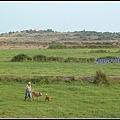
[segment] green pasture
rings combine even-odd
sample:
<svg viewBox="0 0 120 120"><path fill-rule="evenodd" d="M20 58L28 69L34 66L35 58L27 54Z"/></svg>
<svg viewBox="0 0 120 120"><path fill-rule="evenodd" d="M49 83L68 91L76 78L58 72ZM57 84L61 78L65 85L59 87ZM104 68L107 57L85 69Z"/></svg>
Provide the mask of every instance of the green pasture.
<svg viewBox="0 0 120 120"><path fill-rule="evenodd" d="M94 50L94 51L98 50L102 50L100 49L89 49L83 48L85 49L32 49L28 50L22 49L15 50L11 49L7 50L0 50L0 65L1 67L0 72L1 76L3 74L15 74L40 75L69 75L73 76L71 75L77 76L75 75L82 76L88 76L95 75L96 70L100 69L108 75L111 76L119 76L120 64L120 63L109 63L103 64L105 63L100 63L96 64L95 62L90 63L78 62L66 62L68 63L62 62L52 62L54 61L48 62L36 62L32 61L22 62L10 62L11 59L15 56L19 54L25 54L29 56L30 57L32 57L36 55L42 54L49 57L51 56L56 57L61 57L65 58L69 57L88 58L94 58L96 59L100 57L111 56L119 57L120 56L119 50L118 48L101 49L109 52L103 53L93 53L89 51Z"/></svg>
<svg viewBox="0 0 120 120"><path fill-rule="evenodd" d="M63 82L56 84L32 84L32 89L33 87L34 91L39 91L43 94L40 100L35 99L31 103L29 99L29 97L26 101L22 101L24 100L25 91L25 87L27 83L13 82L1 82L0 85L0 96L1 94L0 101L0 118L120 118L120 101L119 103L120 97L119 93L120 89L120 85L118 84L108 86L102 85L104 86L98 86L94 84L86 83L68 83ZM52 97L50 104L47 100L45 103L45 95L46 93Z"/></svg>
<svg viewBox="0 0 120 120"><path fill-rule="evenodd" d="M50 62L42 62L44 63L38 62L7 62L3 62L1 63L0 64L1 68L0 70L0 74L17 74L22 75L20 74L31 75L38 75L49 76L53 75L57 76L61 75L62 76L94 76L96 74L96 70L100 69L104 72L109 76L119 76L120 74L119 69L120 71L120 63L108 63L105 65L102 63L94 64L96 63L68 63Z"/></svg>
<svg viewBox="0 0 120 120"><path fill-rule="evenodd" d="M15 56L19 54L25 54L31 57L35 56L33 55L37 55L41 54L45 55L49 57L52 56L57 57L57 56L65 58L70 57L75 57L90 58L95 58L107 56L116 56L116 57L120 55L120 52L118 53L115 52L119 51L119 48L100 48L102 49L98 48L100 49L95 48L95 49L82 48L80 49L12 49L0 50L0 62L9 61L14 57L12 56ZM97 51L98 50L105 50L109 52L107 53L90 53L91 50Z"/></svg>
<svg viewBox="0 0 120 120"><path fill-rule="evenodd" d="M43 93L42 97L38 100L36 99L31 102L30 103L29 97L26 101L22 101L24 100L25 91L25 87L27 83L21 82L0 82L0 96L1 94L0 101L0 118L120 118L120 101L119 103L120 97L119 93L120 89L120 84L105 85L99 86L96 85L92 83L81 82L67 83L63 82L46 84L32 84L32 89L34 89L34 91L38 91ZM45 103L45 95L46 93L52 97L50 104L47 100Z"/></svg>
<svg viewBox="0 0 120 120"><path fill-rule="evenodd" d="M89 83L86 81L71 80L67 81L61 79L57 81L51 82L46 82L43 78L43 83L37 82L34 85L32 82L32 90L42 92L42 97L38 100L33 100L31 103L29 99L24 101L25 92L25 88L27 84L27 79L10 80L6 78L0 78L0 118L120 118L120 85L118 80L115 84L109 84L111 85L103 84L99 84ZM24 50L26 49L18 50L11 50L13 49L5 50L0 50L0 75L29 75L52 76L92 76L96 75L96 70L100 69L109 76L120 76L120 63L100 63L96 64L95 62L57 62L52 61L46 62L37 62L33 61L17 62L9 62L13 57L19 54L25 54L31 57L37 55L42 54L49 57L61 57L65 58L69 57L90 58L94 58L96 59L100 57L112 56L119 57L120 53L118 48L111 48L109 49L101 49L103 50L110 51L105 53L99 52L100 53L89 52L92 50L102 50L100 49L36 49ZM47 100L45 103L45 95L46 93L52 97L50 104Z"/></svg>

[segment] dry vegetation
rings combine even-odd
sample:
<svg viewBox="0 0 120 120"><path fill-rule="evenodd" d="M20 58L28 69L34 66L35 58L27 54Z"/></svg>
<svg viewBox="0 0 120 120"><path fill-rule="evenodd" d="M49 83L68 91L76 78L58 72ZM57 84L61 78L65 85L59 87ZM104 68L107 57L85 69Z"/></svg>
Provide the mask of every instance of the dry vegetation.
<svg viewBox="0 0 120 120"><path fill-rule="evenodd" d="M38 31L30 29L31 30L25 30L18 32L17 30L16 32L2 33L0 35L0 49L45 49L52 45L62 45L70 47L73 46L78 46L79 48L86 47L102 47L100 46L107 47L120 47L120 33L113 33L107 32L101 33L103 32L88 31L84 31L66 32L57 32L50 29L44 30L40 30Z"/></svg>

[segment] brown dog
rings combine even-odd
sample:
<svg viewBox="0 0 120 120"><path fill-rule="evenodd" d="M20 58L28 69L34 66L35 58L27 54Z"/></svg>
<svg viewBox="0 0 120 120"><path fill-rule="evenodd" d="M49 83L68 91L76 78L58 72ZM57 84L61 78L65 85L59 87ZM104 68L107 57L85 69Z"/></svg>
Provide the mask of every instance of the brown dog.
<svg viewBox="0 0 120 120"><path fill-rule="evenodd" d="M39 97L43 96L42 95L42 93L38 92L32 91L32 97L33 99L37 98L39 101Z"/></svg>
<svg viewBox="0 0 120 120"><path fill-rule="evenodd" d="M51 100L51 96L47 96L49 95L47 93L46 95L45 102L46 100L50 102Z"/></svg>

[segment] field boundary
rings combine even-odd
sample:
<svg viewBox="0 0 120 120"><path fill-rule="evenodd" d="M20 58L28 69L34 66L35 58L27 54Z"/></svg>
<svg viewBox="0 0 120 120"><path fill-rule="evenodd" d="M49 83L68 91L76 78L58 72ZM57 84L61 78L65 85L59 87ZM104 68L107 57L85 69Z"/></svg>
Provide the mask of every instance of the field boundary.
<svg viewBox="0 0 120 120"><path fill-rule="evenodd" d="M2 75L4 74L0 75L0 78L9 79L19 79L17 78L24 79L36 79L45 78L43 77L48 78L56 79L71 80L86 80L90 82L93 82L95 78L95 76L48 76L34 75ZM110 79L115 80L120 80L120 76L109 76Z"/></svg>

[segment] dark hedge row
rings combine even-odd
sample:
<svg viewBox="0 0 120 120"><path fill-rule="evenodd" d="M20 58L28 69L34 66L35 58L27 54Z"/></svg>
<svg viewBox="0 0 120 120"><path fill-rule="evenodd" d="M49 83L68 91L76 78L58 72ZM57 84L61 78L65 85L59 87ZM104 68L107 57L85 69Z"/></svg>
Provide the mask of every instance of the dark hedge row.
<svg viewBox="0 0 120 120"><path fill-rule="evenodd" d="M73 45L69 46L63 45L59 45L55 44L55 46L53 43L52 45L48 45L50 46L46 49L73 49L86 48L114 48L112 47L117 48L119 48L119 46L109 45L98 45L100 44L96 45Z"/></svg>
<svg viewBox="0 0 120 120"><path fill-rule="evenodd" d="M20 54L15 56L9 61L14 62L19 62L30 61L45 62L51 61L64 62L95 62L95 58L83 58L71 57L65 58L67 59L60 57L48 57L44 55L40 54L41 55L36 55L32 58L24 54ZM108 56L104 57L101 57L97 59L112 59L110 58L115 59L117 58L114 56Z"/></svg>
<svg viewBox="0 0 120 120"><path fill-rule="evenodd" d="M58 57L48 57L44 55L40 54L41 55L36 55L32 58L31 58L28 56L24 54L20 54L15 56L9 61L14 62L19 62L30 61L34 60L32 61L45 62L50 61L65 62L93 62L96 60L93 58L83 58L69 57L65 59L66 58Z"/></svg>

